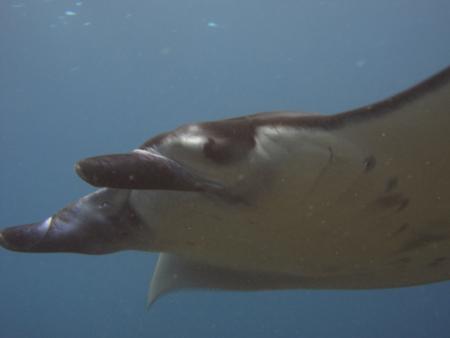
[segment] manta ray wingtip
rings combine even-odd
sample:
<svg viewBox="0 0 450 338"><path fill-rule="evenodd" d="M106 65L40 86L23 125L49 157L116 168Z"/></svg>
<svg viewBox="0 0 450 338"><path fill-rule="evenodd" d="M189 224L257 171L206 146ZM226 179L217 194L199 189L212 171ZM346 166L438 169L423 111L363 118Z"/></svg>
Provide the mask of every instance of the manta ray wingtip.
<svg viewBox="0 0 450 338"><path fill-rule="evenodd" d="M146 304L146 311L150 311L150 310L155 302L156 302L157 298L157 297L148 296Z"/></svg>

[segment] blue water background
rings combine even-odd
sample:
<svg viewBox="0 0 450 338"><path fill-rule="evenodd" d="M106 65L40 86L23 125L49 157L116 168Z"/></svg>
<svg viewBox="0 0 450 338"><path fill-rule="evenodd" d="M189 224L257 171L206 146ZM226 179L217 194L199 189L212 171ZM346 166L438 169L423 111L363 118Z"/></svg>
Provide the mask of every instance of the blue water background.
<svg viewBox="0 0 450 338"><path fill-rule="evenodd" d="M43 220L69 202L93 190L74 174L73 163L83 157L131 150L151 136L184 123L223 118L270 110L297 110L332 113L372 102L406 88L450 63L450 2L446 0L417 1L411 0L276 0L176 0L123 1L111 0L84 1L2 0L0 8L0 226ZM149 312L145 310L147 286L155 264L156 254L128 252L102 256L87 256L68 254L18 254L1 250L0 255L0 338L175 337L243 337L247 338L282 337L450 337L450 283L391 290L367 291L306 291L238 293L234 292L179 292L160 299Z"/></svg>

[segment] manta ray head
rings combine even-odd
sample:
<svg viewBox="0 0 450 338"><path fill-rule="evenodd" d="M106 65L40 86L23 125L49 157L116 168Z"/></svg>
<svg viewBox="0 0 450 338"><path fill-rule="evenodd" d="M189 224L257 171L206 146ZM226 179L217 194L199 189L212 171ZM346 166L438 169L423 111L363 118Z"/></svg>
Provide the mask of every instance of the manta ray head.
<svg viewBox="0 0 450 338"><path fill-rule="evenodd" d="M108 189L100 189L63 208L54 215L42 222L15 226L3 230L0 234L0 245L10 250L25 252L69 252L91 254L101 254L130 249L139 249L140 238L145 237L147 241L152 236L147 236L148 228L144 227L129 202L130 190Z"/></svg>

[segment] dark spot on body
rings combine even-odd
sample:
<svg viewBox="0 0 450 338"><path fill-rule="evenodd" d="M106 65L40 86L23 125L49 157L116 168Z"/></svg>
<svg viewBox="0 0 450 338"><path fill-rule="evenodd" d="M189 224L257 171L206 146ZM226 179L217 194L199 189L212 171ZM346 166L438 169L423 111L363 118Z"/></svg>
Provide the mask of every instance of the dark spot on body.
<svg viewBox="0 0 450 338"><path fill-rule="evenodd" d="M450 239L450 236L447 234L443 235L437 234L424 234L406 242L400 250L401 252L421 249L430 245L436 244L440 242L445 241Z"/></svg>
<svg viewBox="0 0 450 338"><path fill-rule="evenodd" d="M407 198L405 198L400 204L397 209L397 211L401 211L405 209L409 204L409 199Z"/></svg>
<svg viewBox="0 0 450 338"><path fill-rule="evenodd" d="M401 257L392 261L390 264L390 265L395 266L399 268L404 266L408 264L412 261L412 258L407 256L403 257Z"/></svg>
<svg viewBox="0 0 450 338"><path fill-rule="evenodd" d="M374 201L375 205L381 208L388 209L396 209L396 211L400 211L406 208L409 204L409 199L402 194L400 193L392 193L388 194L385 194Z"/></svg>
<svg viewBox="0 0 450 338"><path fill-rule="evenodd" d="M328 147L329 153L329 161L328 161L330 165L334 160L334 154L333 150L331 146Z"/></svg>
<svg viewBox="0 0 450 338"><path fill-rule="evenodd" d="M398 185L398 178L396 177L390 177L386 182L385 193L389 193L393 191Z"/></svg>
<svg viewBox="0 0 450 338"><path fill-rule="evenodd" d="M364 172L368 173L374 169L376 165L376 160L375 156L371 155L365 159L363 163L364 165Z"/></svg>
<svg viewBox="0 0 450 338"><path fill-rule="evenodd" d="M337 274L341 272L342 268L337 265L328 264L330 265L325 265L321 267L323 271L327 274L333 275L331 274Z"/></svg>
<svg viewBox="0 0 450 338"><path fill-rule="evenodd" d="M438 257L436 258L428 264L428 267L436 267L441 265L445 262L447 261L447 257Z"/></svg>
<svg viewBox="0 0 450 338"><path fill-rule="evenodd" d="M412 258L410 257L403 257L399 259L396 261L403 264L407 264L411 262L412 260Z"/></svg>
<svg viewBox="0 0 450 338"><path fill-rule="evenodd" d="M408 229L409 225L408 223L405 223L401 225L397 230L392 233L393 236L396 236Z"/></svg>

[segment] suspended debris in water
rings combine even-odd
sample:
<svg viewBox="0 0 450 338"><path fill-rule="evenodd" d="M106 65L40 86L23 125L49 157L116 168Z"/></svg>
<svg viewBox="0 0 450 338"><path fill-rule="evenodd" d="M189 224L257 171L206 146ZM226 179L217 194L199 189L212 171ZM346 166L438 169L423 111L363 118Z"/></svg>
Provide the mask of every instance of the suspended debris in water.
<svg viewBox="0 0 450 338"><path fill-rule="evenodd" d="M217 28L220 26L216 23L211 21L207 23L207 26L211 28Z"/></svg>

